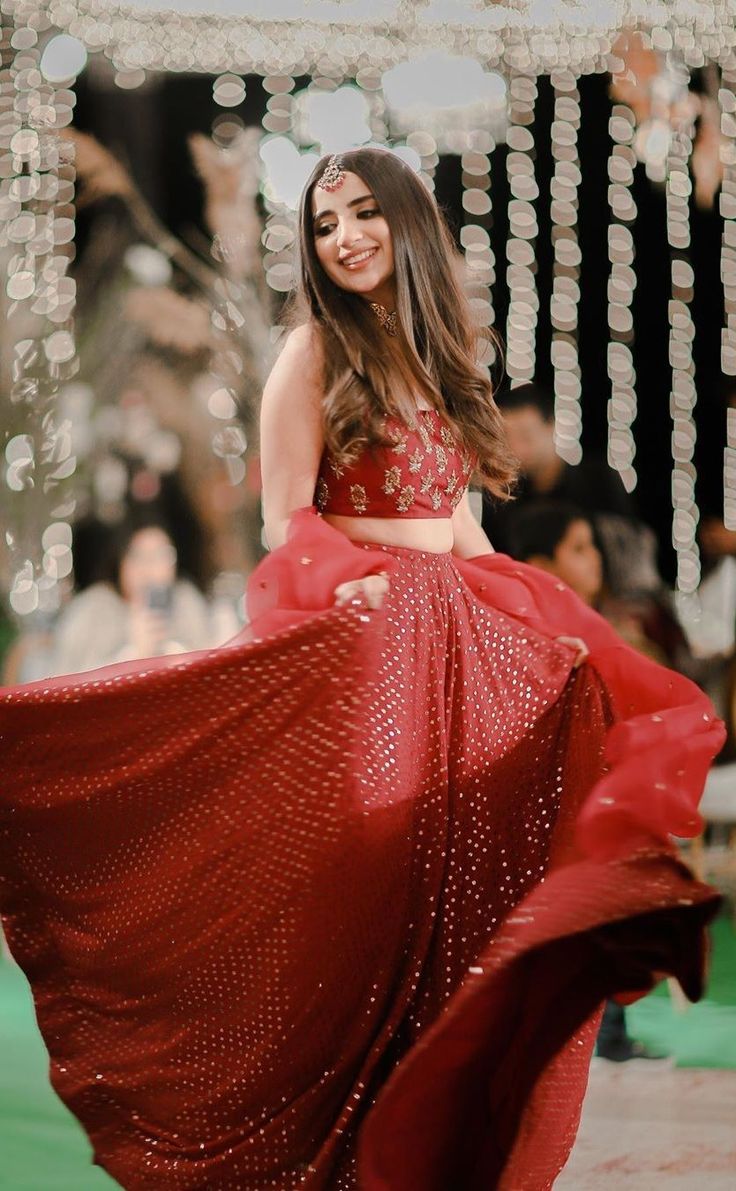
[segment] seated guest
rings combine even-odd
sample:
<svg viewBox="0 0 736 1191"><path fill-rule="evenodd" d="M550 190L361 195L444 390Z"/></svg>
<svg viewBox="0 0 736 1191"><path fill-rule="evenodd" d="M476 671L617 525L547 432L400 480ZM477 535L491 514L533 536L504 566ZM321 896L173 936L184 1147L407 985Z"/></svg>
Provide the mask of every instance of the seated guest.
<svg viewBox="0 0 736 1191"><path fill-rule="evenodd" d="M482 519L483 527L497 551L510 553L514 521L529 503L544 500L570 502L585 510L594 527L596 544L603 554L607 585L616 595L655 591L662 586L656 562L657 548L653 533L637 518L636 508L619 475L601 458L587 455L578 465L570 465L558 455L555 444L554 399L548 391L535 382L499 392L497 400L502 411L511 449L520 461L520 477L513 502L498 504L484 496Z"/></svg>
<svg viewBox="0 0 736 1191"><path fill-rule="evenodd" d="M603 596L603 565L601 555L595 543L592 525L582 512L572 504L538 501L525 507L514 523L511 545L513 556L547 571L571 587L581 599L605 613L605 602ZM596 1055L614 1062L622 1062L636 1059L659 1060L668 1057L648 1047L628 1034L624 1008L613 1001L606 1002L596 1047ZM636 618L619 610L619 619L629 643L651 656L657 656L658 647L646 637L643 626Z"/></svg>
<svg viewBox="0 0 736 1191"><path fill-rule="evenodd" d="M654 594L633 586L631 594L613 595L606 579L601 551L597 542L592 521L582 510L570 502L537 500L526 503L511 524L510 549L512 556L531 563L556 575L606 618L629 645L657 661L681 670L693 677L690 655L684 635L669 604L669 595L662 587Z"/></svg>
<svg viewBox="0 0 736 1191"><path fill-rule="evenodd" d="M178 574L177 552L167 527L155 514L131 519L114 532L101 561L100 578L74 597L62 613L55 627L51 674L76 673L112 663L165 654L212 648L237 631L237 622L230 625L224 633L215 625L209 604L194 584Z"/></svg>

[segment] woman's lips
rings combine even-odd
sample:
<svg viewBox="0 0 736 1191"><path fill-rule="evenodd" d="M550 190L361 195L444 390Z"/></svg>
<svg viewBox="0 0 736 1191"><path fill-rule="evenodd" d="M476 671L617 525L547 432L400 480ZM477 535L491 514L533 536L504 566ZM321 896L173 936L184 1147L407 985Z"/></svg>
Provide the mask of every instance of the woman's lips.
<svg viewBox="0 0 736 1191"><path fill-rule="evenodd" d="M377 247L369 250L365 250L366 255L363 253L357 254L353 260L346 259L339 263L350 271L356 271L369 264L378 250Z"/></svg>

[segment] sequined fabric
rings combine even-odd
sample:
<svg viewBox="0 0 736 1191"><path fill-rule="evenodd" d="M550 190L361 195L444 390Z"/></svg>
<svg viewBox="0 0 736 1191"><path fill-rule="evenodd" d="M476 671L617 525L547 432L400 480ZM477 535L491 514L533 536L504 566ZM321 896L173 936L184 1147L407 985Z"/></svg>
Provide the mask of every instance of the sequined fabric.
<svg viewBox="0 0 736 1191"><path fill-rule="evenodd" d="M446 518L452 515L465 490L472 471L472 461L456 441L439 413L432 410L418 410L416 429L397 419L389 419L385 426L393 445L366 450L353 465L345 466L325 451L321 460L315 494L315 503L320 511L338 515L394 518L403 515L415 518Z"/></svg>
<svg viewBox="0 0 736 1191"><path fill-rule="evenodd" d="M696 996L702 926L715 902L667 855L666 832L696 820L697 784L722 736L702 695L659 668L645 668L566 592L498 557L461 563L447 555L353 545L310 511L295 516L290 542L256 569L248 589L252 625L230 647L3 691L0 707L4 781L0 801L0 903L11 948L31 982L56 1089L87 1129L98 1161L127 1189L447 1191L449 1187L541 1191L556 1177L574 1138L598 1003L609 991L644 989L655 971L676 971ZM390 595L381 612L330 607L336 583L380 570L390 572ZM578 629L591 640L593 663L571 672L572 651L551 638Z"/></svg>

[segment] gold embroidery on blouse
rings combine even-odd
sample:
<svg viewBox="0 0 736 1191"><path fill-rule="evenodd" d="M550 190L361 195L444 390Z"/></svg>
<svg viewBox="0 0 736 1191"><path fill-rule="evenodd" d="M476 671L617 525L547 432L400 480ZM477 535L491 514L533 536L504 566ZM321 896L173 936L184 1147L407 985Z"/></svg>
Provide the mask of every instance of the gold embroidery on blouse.
<svg viewBox="0 0 736 1191"><path fill-rule="evenodd" d="M415 493L415 488L411 485L407 485L401 489L396 499L396 505L397 509L401 514L409 510L414 501Z"/></svg>
<svg viewBox="0 0 736 1191"><path fill-rule="evenodd" d="M440 474L444 473L447 467L448 460L446 450L439 444L435 444L435 453L437 469Z"/></svg>
<svg viewBox="0 0 736 1191"><path fill-rule="evenodd" d="M446 490L451 496L455 490L459 480L459 478L455 472L451 472L448 476L446 482Z"/></svg>
<svg viewBox="0 0 736 1191"><path fill-rule="evenodd" d="M435 488L431 494L431 502L433 510L437 511L441 508L442 502L442 493L439 488Z"/></svg>
<svg viewBox="0 0 736 1191"><path fill-rule="evenodd" d="M430 471L422 477L420 485L420 494L427 494L435 483L435 476Z"/></svg>
<svg viewBox="0 0 736 1191"><path fill-rule="evenodd" d="M401 468L397 465L385 470L385 477L382 489L385 494L390 495L394 493L400 485L401 481Z"/></svg>
<svg viewBox="0 0 736 1191"><path fill-rule="evenodd" d="M425 453L430 454L432 453L433 447L431 437L425 425L420 422L417 428L418 435L425 449Z"/></svg>
<svg viewBox="0 0 736 1191"><path fill-rule="evenodd" d="M451 497L451 506L453 510L457 507L464 494L465 490L464 486L459 486Z"/></svg>
<svg viewBox="0 0 736 1191"><path fill-rule="evenodd" d="M415 473L421 470L424 457L422 452L418 447L408 458L409 472Z"/></svg>
<svg viewBox="0 0 736 1191"><path fill-rule="evenodd" d="M317 483L315 497L315 502L319 510L323 510L326 506L329 499L329 489L324 479L320 478Z"/></svg>
<svg viewBox="0 0 736 1191"><path fill-rule="evenodd" d="M329 466L331 470L337 478L341 478L344 473L344 467L341 466L337 460L330 456L329 461Z"/></svg>
<svg viewBox="0 0 736 1191"><path fill-rule="evenodd" d="M457 444L448 427L443 425L440 429L440 438L445 448L450 451L454 451L457 450Z"/></svg>
<svg viewBox="0 0 736 1191"><path fill-rule="evenodd" d="M392 428L389 432L389 437L393 444L391 450L395 453L402 454L407 451L409 435L401 431L397 428Z"/></svg>
<svg viewBox="0 0 736 1191"><path fill-rule="evenodd" d="M353 507L357 513L361 514L365 512L368 504L366 491L364 486L357 484L350 486L350 500Z"/></svg>

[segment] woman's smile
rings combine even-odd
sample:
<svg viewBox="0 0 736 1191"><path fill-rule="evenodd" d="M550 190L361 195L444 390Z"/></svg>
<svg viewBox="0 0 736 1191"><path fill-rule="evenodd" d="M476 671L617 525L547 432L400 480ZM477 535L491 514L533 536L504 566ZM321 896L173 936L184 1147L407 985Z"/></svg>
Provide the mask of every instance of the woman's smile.
<svg viewBox="0 0 736 1191"><path fill-rule="evenodd" d="M363 267L372 259L379 250L377 246L369 248L345 257L339 263L352 271Z"/></svg>

